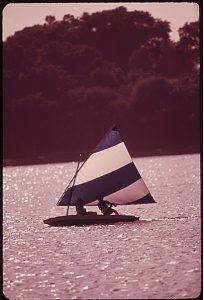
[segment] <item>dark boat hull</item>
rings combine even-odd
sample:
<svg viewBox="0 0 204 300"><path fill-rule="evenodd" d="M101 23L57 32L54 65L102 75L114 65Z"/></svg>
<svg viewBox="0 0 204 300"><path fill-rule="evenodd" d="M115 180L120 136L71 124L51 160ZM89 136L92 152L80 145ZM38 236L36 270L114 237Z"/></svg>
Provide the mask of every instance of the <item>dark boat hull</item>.
<svg viewBox="0 0 204 300"><path fill-rule="evenodd" d="M73 215L69 215L67 216L61 216L47 219L43 221L46 224L53 226L80 226L84 225L101 224L112 224L118 222L131 222L138 221L140 217L137 217L129 215L89 215L85 216Z"/></svg>

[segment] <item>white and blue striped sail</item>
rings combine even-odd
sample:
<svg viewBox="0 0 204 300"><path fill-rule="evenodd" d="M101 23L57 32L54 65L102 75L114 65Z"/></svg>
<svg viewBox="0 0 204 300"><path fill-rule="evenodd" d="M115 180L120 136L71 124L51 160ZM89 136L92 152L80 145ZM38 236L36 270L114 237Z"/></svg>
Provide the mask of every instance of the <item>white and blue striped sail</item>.
<svg viewBox="0 0 204 300"><path fill-rule="evenodd" d="M137 204L150 203L155 203L155 201L151 195L146 185L140 175L135 165L130 156L124 143L116 126L114 126L104 137L99 143L86 161L81 166L78 170L76 175L72 180L67 188L59 200L57 205L61 206L76 205L77 199L80 199L84 205L97 205L99 197L104 197L105 200L117 205Z"/></svg>

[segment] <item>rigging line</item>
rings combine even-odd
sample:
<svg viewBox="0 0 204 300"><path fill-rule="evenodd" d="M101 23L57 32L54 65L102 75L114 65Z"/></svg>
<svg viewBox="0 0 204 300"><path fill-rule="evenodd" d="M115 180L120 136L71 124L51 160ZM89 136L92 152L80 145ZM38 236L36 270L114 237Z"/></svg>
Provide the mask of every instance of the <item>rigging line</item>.
<svg viewBox="0 0 204 300"><path fill-rule="evenodd" d="M82 166L83 166L84 162L82 164L79 169L79 165L80 159L77 164L77 166L75 174L70 181L63 193L60 197L57 203L57 205L59 204L62 198L63 198L67 191L70 187L72 182L74 181L73 185L74 185L76 178L77 175ZM80 153L80 157L81 159L81 155Z"/></svg>
<svg viewBox="0 0 204 300"><path fill-rule="evenodd" d="M76 174L73 177L70 181L68 185L59 199L57 203L57 205L59 204L61 200L64 196L69 188L70 188L71 184L75 179L75 176L77 176L78 173L86 162L90 157L93 153L93 151L98 144L96 144L96 145L92 150L92 151L88 153L86 157L80 167L78 167L77 173L74 173ZM114 128L112 127L116 126L116 123L114 123L114 125L110 128ZM81 153L80 156L81 158Z"/></svg>
<svg viewBox="0 0 204 300"><path fill-rule="evenodd" d="M92 148L94 149L90 152L89 153L85 159L84 160L80 167L78 166L76 167L78 167L77 171L71 180L63 193L59 199L57 203L58 206L61 200L64 196L69 188L72 182L74 181L73 185L74 185L76 178L74 177L76 177L78 173L89 158L93 153L93 150L96 148ZM108 132L112 130L115 126L117 127L116 121L110 128ZM97 143L95 147L99 144ZM118 130L119 134L121 133ZM80 156L81 158L81 153Z"/></svg>
<svg viewBox="0 0 204 300"><path fill-rule="evenodd" d="M70 196L68 205L66 215L68 215L68 213L70 205L71 200L73 193L75 183L76 179L79 169L80 159L79 159L76 170L75 175L73 179L74 179L73 182L73 184ZM81 159L81 155L80 153L80 157Z"/></svg>
<svg viewBox="0 0 204 300"><path fill-rule="evenodd" d="M59 199L57 203L58 206L60 202L62 198L63 198L67 191L70 187L72 182L73 182L73 186L75 183L76 177L78 173L82 167L85 163L87 161L82 162L81 166L79 167L80 160L79 159L77 166L75 174L73 177L70 181L68 185ZM81 159L81 155L80 153L80 157ZM85 160L88 160L89 156L88 158Z"/></svg>

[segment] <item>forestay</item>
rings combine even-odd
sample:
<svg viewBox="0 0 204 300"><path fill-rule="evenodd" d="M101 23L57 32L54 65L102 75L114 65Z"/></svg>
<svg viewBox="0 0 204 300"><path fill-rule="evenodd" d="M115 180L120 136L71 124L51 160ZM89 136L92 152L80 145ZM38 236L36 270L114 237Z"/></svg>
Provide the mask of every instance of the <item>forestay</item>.
<svg viewBox="0 0 204 300"><path fill-rule="evenodd" d="M69 185L59 200L57 205L63 206L72 205L76 205L76 201L80 198L83 204L96 205L98 201L95 201L100 197L104 197L105 200L117 205L137 204L150 203L155 203L155 201L151 195L146 185L140 175L135 165L130 156L124 143L116 126L114 126L104 137L99 143L86 161L79 168L77 172L76 177L72 179Z"/></svg>

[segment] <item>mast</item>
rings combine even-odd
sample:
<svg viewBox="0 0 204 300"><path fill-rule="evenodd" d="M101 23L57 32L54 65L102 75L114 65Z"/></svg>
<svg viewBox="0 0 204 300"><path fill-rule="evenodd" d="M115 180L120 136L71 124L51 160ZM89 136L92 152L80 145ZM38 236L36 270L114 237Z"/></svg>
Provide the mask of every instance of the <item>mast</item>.
<svg viewBox="0 0 204 300"><path fill-rule="evenodd" d="M79 159L76 170L75 174L73 178L73 183L71 192L68 205L66 215L68 215L68 213L69 209L72 196L74 188L75 183L79 168L80 160L80 159ZM80 153L80 157L81 159L81 154Z"/></svg>

